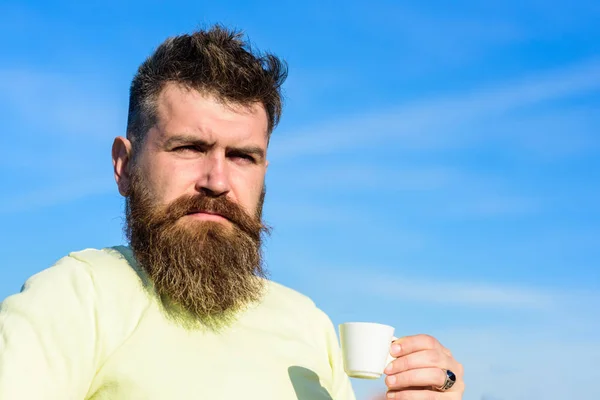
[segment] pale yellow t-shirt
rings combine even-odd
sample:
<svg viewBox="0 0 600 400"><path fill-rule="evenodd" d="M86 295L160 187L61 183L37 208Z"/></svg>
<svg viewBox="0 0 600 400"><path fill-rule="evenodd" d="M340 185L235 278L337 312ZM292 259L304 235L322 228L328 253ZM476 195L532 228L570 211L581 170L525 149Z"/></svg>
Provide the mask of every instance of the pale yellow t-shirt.
<svg viewBox="0 0 600 400"><path fill-rule="evenodd" d="M204 329L187 329L166 316L145 276L136 265L128 247L116 247L99 250L89 249L71 254L28 280L20 293L9 297L0 304L0 400L100 400L261 399L342 400L355 399L349 380L344 371L337 336L330 320L309 298L269 280L266 295L261 303L243 314L235 323L219 333Z"/></svg>

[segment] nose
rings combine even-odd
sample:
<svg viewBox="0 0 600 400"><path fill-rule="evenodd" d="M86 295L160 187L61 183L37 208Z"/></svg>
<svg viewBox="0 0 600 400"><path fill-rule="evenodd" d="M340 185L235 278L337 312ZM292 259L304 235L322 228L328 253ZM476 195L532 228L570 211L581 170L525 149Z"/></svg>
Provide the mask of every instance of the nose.
<svg viewBox="0 0 600 400"><path fill-rule="evenodd" d="M215 154L204 158L202 165L202 173L196 184L196 190L212 197L217 197L226 195L230 190L230 183L226 168L225 157Z"/></svg>

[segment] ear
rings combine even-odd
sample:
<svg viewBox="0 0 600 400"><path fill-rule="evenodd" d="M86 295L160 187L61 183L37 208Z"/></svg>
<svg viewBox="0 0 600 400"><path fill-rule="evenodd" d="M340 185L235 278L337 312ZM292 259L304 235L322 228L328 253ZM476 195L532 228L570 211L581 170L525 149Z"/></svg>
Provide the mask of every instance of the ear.
<svg viewBox="0 0 600 400"><path fill-rule="evenodd" d="M112 157L115 180L117 184L119 192L122 196L127 196L129 192L131 176L130 175L130 165L132 154L132 145L130 141L123 137L120 136L115 138L112 148Z"/></svg>

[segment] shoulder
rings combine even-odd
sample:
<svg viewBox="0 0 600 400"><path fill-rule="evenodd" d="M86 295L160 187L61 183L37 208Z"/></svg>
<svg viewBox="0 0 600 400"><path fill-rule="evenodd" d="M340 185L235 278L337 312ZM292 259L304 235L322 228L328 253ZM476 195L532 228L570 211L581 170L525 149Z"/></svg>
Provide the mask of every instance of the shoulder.
<svg viewBox="0 0 600 400"><path fill-rule="evenodd" d="M139 313L147 307L148 301L147 279L137 266L130 253L126 247L112 247L101 249L88 249L72 252L56 261L53 265L30 277L23 286L20 294L8 297L5 305L15 301L38 302L42 304L62 304L62 309L70 304L69 308L93 308L99 311L122 310L131 309L133 314Z"/></svg>
<svg viewBox="0 0 600 400"><path fill-rule="evenodd" d="M272 309L277 309L286 314L296 316L305 320L308 318L314 324L322 326L331 324L329 317L310 297L298 291L277 282L269 280L267 284L267 292L263 304Z"/></svg>
<svg viewBox="0 0 600 400"><path fill-rule="evenodd" d="M138 266L130 249L124 246L116 246L99 249L90 248L78 251L72 252L58 262L57 265L64 263L72 263L84 268L91 274L93 279L98 280L102 283L107 279L119 279L112 286L125 284L144 285L148 284L147 277Z"/></svg>
<svg viewBox="0 0 600 400"><path fill-rule="evenodd" d="M117 246L98 249L86 249L70 253L63 262L76 262L89 271L91 277L98 302L110 309L134 308L136 313L142 312L149 304L149 300L154 296L151 282L145 273L138 265L130 249L124 246Z"/></svg>
<svg viewBox="0 0 600 400"><path fill-rule="evenodd" d="M266 302L271 302L276 303L280 307L289 308L287 307L297 308L301 308L309 310L315 309L316 305L310 297L280 283L274 281L268 280L266 285L267 293L265 299Z"/></svg>
<svg viewBox="0 0 600 400"><path fill-rule="evenodd" d="M108 288L113 291L123 288L131 289L136 287L141 288L149 284L147 277L138 267L129 249L123 246L117 246L99 249L90 248L72 252L56 261L53 265L31 276L25 283L23 289L33 286L48 285L67 285L71 287L86 286L93 286L94 291L101 290Z"/></svg>
<svg viewBox="0 0 600 400"><path fill-rule="evenodd" d="M337 347L337 338L334 326L329 316L309 297L295 290L274 281L269 281L268 286L268 293L265 297L263 304L268 310L270 319L277 325L277 329L285 329L303 337L314 346L322 350L324 354L330 355Z"/></svg>

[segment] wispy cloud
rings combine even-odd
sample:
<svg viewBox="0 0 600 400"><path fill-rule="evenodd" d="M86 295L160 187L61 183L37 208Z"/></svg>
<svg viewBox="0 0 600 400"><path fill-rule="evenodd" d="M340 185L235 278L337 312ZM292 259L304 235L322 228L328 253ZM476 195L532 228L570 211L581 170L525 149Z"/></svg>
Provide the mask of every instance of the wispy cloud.
<svg viewBox="0 0 600 400"><path fill-rule="evenodd" d="M402 168L372 163L365 163L361 162L353 163L336 162L334 165L328 164L305 168L301 170L286 168L279 171L275 168L272 172L272 177L284 184L292 181L296 187L301 187L303 191L307 188L318 189L331 188L337 190L361 188L359 190L372 189L380 190L384 188L391 191L435 190L464 181L466 175L456 168L441 166L434 166L408 167Z"/></svg>
<svg viewBox="0 0 600 400"><path fill-rule="evenodd" d="M110 139L124 131L126 109L110 91L107 84L101 80L100 75L50 72L24 68L0 69L0 103L5 111L6 133L0 140L3 145L0 151L0 164L9 175L19 179L11 179L13 187L0 197L0 213L5 214L36 210L51 206L69 203L90 196L106 193L115 189L110 170ZM19 183L27 181L31 184L24 186Z"/></svg>
<svg viewBox="0 0 600 400"><path fill-rule="evenodd" d="M387 271L392 271L388 269L366 267L362 268L349 268L339 269L331 267L319 268L319 274L327 278L335 278L340 283L339 290L358 295L366 295L370 298L435 305L439 304L448 306L452 305L469 308L502 309L543 312L558 312L579 302L600 305L600 294L584 290L545 289L522 285L501 284L477 281L472 281L445 279L441 280L412 278L404 274L400 277Z"/></svg>
<svg viewBox="0 0 600 400"><path fill-rule="evenodd" d="M321 123L293 132L277 132L272 139L271 158L278 161L290 161L300 156L328 154L353 149L386 145L400 149L433 150L471 146L474 141L483 141L495 138L485 128L485 122L516 111L522 112L529 107L588 94L600 90L600 60L590 60L561 70L536 72L523 79L503 82L490 87L464 91L452 95L419 101L382 111L367 112ZM510 137L514 141L528 140L528 131L523 131L521 135ZM483 123L478 127L468 126L476 122Z"/></svg>
<svg viewBox="0 0 600 400"><path fill-rule="evenodd" d="M388 28L386 33L393 36L412 58L416 56L421 62L421 70L431 71L441 67L453 67L467 63L502 46L510 44L528 37L527 26L516 23L515 19L503 18L495 13L486 13L481 10L473 10L469 12L463 8L449 7L439 4L435 11L429 10L425 11L419 7L411 7L406 3L388 4L389 9L384 13L377 12L367 13L364 18L372 17L371 23ZM376 32L381 35L380 28Z"/></svg>
<svg viewBox="0 0 600 400"><path fill-rule="evenodd" d="M524 146L546 148L552 140L562 152L575 152L593 147L598 141L585 133L594 114L584 108L556 115L535 110L534 115L522 114L531 106L548 103L594 92L600 89L600 61L591 60L563 70L534 74L527 78L467 92L415 102L375 113L368 113L317 124L314 128L305 128L295 133L278 132L274 135L270 155L274 166L282 165L285 177L290 181L286 166L300 157L362 149L366 147L388 146L413 151L424 150L433 151L465 147L484 142L520 143ZM78 146L86 152L85 141L90 138L107 139L117 134L124 124L125 105L113 104L111 95L100 89L101 82L87 82L79 76L69 78L60 74L5 69L0 71L0 98L20 117L20 121L37 126L42 134L49 132L69 138L70 147L64 147L58 151L39 155L43 159L52 159L66 171L73 156L60 153L72 153ZM455 168L434 165L420 168L399 168L376 164L357 163L315 168L315 175L304 170L292 179L296 187L351 189L355 184L399 190L437 190L449 200L436 211L452 216L471 216L480 217L529 214L544 209L540 199L512 191L480 186L466 173ZM303 214L322 221L341 221L356 212L336 209L334 213L315 203L312 210ZM470 193L450 193L442 190L462 183ZM26 167L28 163L8 153L1 163L5 165L22 162ZM61 187L52 190L52 198L68 200L57 193L69 193ZM34 204L34 201L22 201L10 200L16 209L22 209L22 204ZM473 123L485 124L491 121L493 126L482 128L473 127ZM540 124L551 127L550 131L537 129ZM84 181L83 177L72 176L69 181ZM52 168L53 162L43 162L48 168ZM516 110L520 115L505 117Z"/></svg>
<svg viewBox="0 0 600 400"><path fill-rule="evenodd" d="M17 117L20 126L27 125L35 130L37 137L50 136L68 137L83 142L99 138L103 140L123 133L125 125L126 105L122 103L122 98L109 91L101 75L89 74L85 75L73 73L66 74L17 68L0 70L0 103Z"/></svg>
<svg viewBox="0 0 600 400"><path fill-rule="evenodd" d="M42 209L44 208L68 203L92 196L109 193L116 190L115 183L110 181L110 176L103 178L91 178L79 181L71 181L56 186L40 188L10 196L0 198L0 214L9 214Z"/></svg>
<svg viewBox="0 0 600 400"><path fill-rule="evenodd" d="M395 278L391 276L361 276L357 277L361 283L359 287L371 294L377 294L397 300L446 304L451 303L464 306L479 307L493 307L527 309L551 309L554 303L553 295L533 289L505 286L474 282L437 282Z"/></svg>
<svg viewBox="0 0 600 400"><path fill-rule="evenodd" d="M347 222L352 214L349 210L345 210L340 207L333 208L322 204L314 203L302 203L295 201L284 201L279 199L274 201L269 200L265 206L265 213L268 220L276 221L278 225L284 224L288 224L296 226L300 225L317 226L320 224L327 224Z"/></svg>
<svg viewBox="0 0 600 400"><path fill-rule="evenodd" d="M455 197L442 206L436 213L440 213L450 217L469 218L493 217L529 215L543 211L544 206L541 200L537 198L520 195L507 195L495 193L496 194L479 195L475 197L466 196L460 200Z"/></svg>
<svg viewBox="0 0 600 400"><path fill-rule="evenodd" d="M433 305L426 310L428 319L449 318L427 332L441 341L465 367L467 391L464 400L496 399L501 400L535 400L594 399L594 389L585 383L600 379L600 374L594 366L600 354L599 320L592 317L600 306L600 293L586 290L566 289L561 287L547 288L519 285L472 282L465 280L408 279L367 269L337 270L329 277L325 268L319 270L323 280L330 283L335 276L335 294L347 298L345 308L352 309L362 299L369 298L383 310L381 315L387 323L394 325L398 336L419 333L423 323L414 314L413 305L418 308L417 314L423 313L423 306ZM367 398L367 394L386 392L382 381L356 382L357 391ZM553 380L548 376L555 372L561 377L550 386L539 383ZM526 318L514 320L506 316L520 314ZM406 311L397 313L398 307ZM497 382L511 382L505 385Z"/></svg>
<svg viewBox="0 0 600 400"><path fill-rule="evenodd" d="M555 400L578 399L594 399L594 389L585 383L600 379L600 374L595 367L596 361L600 355L600 342L599 338L575 339L569 319L562 319L553 324L544 324L531 328L522 328L496 326L492 329L468 329L441 331L435 333L456 355L466 367L467 375L468 399L479 400L486 394L491 399L529 400L534 399ZM557 373L560 379L551 379L552 373ZM497 382L511 382L505 385Z"/></svg>
<svg viewBox="0 0 600 400"><path fill-rule="evenodd" d="M529 112L524 115L514 115L509 118L500 118L496 120L486 129L495 145L500 146L510 152L518 153L524 150L526 154L550 158L554 158L593 152L600 150L600 137L595 133L600 122L600 115L597 111L599 105L584 106L580 105L570 106L563 104L557 107L551 107Z"/></svg>
<svg viewBox="0 0 600 400"><path fill-rule="evenodd" d="M542 198L531 193L515 190L502 176L474 171L466 166L459 168L448 166L426 166L404 167L389 166L384 163L322 163L321 164L300 169L275 166L270 176L271 180L276 186L277 194L288 194L295 198L302 197L305 205L309 203L324 209L328 203L324 196L328 194L335 195L335 201L325 215L333 213L338 216L337 220L352 220L358 223L357 215L369 213L369 209L356 202L355 196L358 192L367 199L374 199L399 193L408 194L412 197L403 199L401 213L419 214L447 219L464 218L475 219L511 216L519 217L531 215L546 211L548 206ZM401 211L388 207L389 211L395 214ZM319 192L320 196L307 196L307 194ZM370 216L365 219L368 224L374 216Z"/></svg>
<svg viewBox="0 0 600 400"><path fill-rule="evenodd" d="M569 331L571 326L568 320L561 320L554 324L542 324L531 328L506 326L499 322L496 326L490 328L437 330L431 333L442 342L465 367L466 392L463 400L572 400L595 399L596 389L587 383L600 380L600 374L595 366L600 355L600 342L598 338L579 339L575 340ZM385 393L385 385L382 379L377 381L354 381L357 392L363 394L362 399L368 399L368 394L377 393ZM402 325L398 325L397 330L402 332Z"/></svg>

